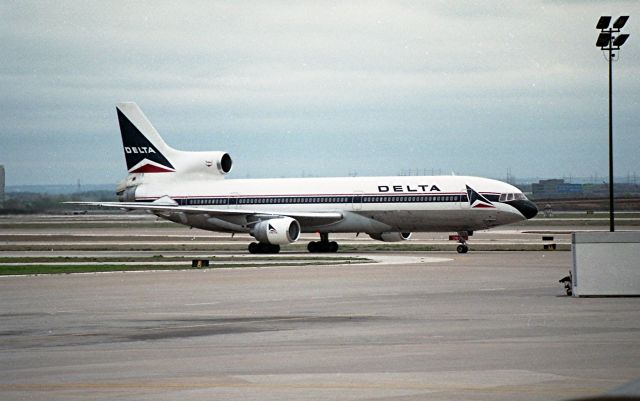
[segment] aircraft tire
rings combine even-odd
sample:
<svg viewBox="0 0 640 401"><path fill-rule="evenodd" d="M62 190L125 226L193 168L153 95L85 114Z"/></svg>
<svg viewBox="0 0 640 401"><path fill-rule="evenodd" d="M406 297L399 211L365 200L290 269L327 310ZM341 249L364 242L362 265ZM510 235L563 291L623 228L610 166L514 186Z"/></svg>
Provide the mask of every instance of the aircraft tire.
<svg viewBox="0 0 640 401"><path fill-rule="evenodd" d="M457 248L457 252L460 254L464 254L468 252L468 246L464 245L458 245Z"/></svg>
<svg viewBox="0 0 640 401"><path fill-rule="evenodd" d="M280 252L280 245L266 244L266 250L264 253L272 254L276 254Z"/></svg>
<svg viewBox="0 0 640 401"><path fill-rule="evenodd" d="M311 241L310 243L309 241L307 248L310 253L314 253L318 252L318 248L317 243L316 241Z"/></svg>
<svg viewBox="0 0 640 401"><path fill-rule="evenodd" d="M248 248L250 254L276 254L280 252L280 246L272 244L265 243L261 243L251 242Z"/></svg>
<svg viewBox="0 0 640 401"><path fill-rule="evenodd" d="M317 241L313 241L308 244L307 248L310 253L334 253L338 251L339 247L338 243L334 241L328 242Z"/></svg>
<svg viewBox="0 0 640 401"><path fill-rule="evenodd" d="M338 251L339 247L338 243L334 241L332 241L328 243L328 252L335 253Z"/></svg>

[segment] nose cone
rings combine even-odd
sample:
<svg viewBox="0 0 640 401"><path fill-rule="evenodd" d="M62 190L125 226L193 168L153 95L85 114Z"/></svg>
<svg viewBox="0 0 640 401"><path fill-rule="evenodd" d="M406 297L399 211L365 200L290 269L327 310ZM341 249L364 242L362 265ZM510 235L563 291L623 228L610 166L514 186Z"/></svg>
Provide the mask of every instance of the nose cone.
<svg viewBox="0 0 640 401"><path fill-rule="evenodd" d="M518 210L526 219L530 219L536 216L538 212L536 205L532 202L528 200L512 200L514 201L505 202Z"/></svg>

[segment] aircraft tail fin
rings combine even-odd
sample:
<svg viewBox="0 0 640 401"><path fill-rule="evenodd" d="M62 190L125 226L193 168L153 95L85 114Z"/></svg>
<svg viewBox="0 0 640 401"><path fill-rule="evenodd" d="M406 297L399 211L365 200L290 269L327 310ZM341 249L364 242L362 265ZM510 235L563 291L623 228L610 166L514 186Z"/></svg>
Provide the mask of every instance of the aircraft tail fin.
<svg viewBox="0 0 640 401"><path fill-rule="evenodd" d="M136 103L131 102L117 103L116 107L127 167L129 173L174 173L199 179L218 179L230 172L232 165L232 160L228 153L220 151L185 151L177 150L167 145ZM163 176L153 175L158 178Z"/></svg>
<svg viewBox="0 0 640 401"><path fill-rule="evenodd" d="M124 102L116 104L116 107L127 167L129 173L154 173L175 172L176 168L167 157L176 151L167 145L136 103L130 102Z"/></svg>

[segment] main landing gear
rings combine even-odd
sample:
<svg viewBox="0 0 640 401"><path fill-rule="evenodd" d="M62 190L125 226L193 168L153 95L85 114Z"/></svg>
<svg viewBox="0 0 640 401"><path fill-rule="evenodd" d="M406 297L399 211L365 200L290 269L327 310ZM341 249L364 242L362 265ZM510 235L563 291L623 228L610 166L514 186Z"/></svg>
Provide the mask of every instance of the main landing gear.
<svg viewBox="0 0 640 401"><path fill-rule="evenodd" d="M280 250L280 246L266 243L258 242L251 242L248 247L249 253L254 254L277 254Z"/></svg>
<svg viewBox="0 0 640 401"><path fill-rule="evenodd" d="M458 245L456 249L458 253L463 254L467 253L469 249L467 245L467 241L470 234L471 233L464 231L458 232L458 234L457 239L460 244L461 245Z"/></svg>
<svg viewBox="0 0 640 401"><path fill-rule="evenodd" d="M308 244L307 248L310 253L334 253L338 251L339 246L337 242L328 240L328 233L320 233L320 241L313 241Z"/></svg>

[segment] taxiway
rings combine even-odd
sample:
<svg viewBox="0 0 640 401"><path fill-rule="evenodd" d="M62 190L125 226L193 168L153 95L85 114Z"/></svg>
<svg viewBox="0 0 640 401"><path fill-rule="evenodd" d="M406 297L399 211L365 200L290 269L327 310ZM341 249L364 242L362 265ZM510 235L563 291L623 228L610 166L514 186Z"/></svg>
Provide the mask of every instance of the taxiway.
<svg viewBox="0 0 640 401"><path fill-rule="evenodd" d="M365 400L376 399L415 400L558 400L598 394L640 376L640 298L566 298L558 279L567 273L571 260L570 252L474 252L466 255L424 253L424 257L442 256L445 260L425 264L418 259L392 264L380 263L368 265L241 268L178 271L9 277L0 278L0 398L42 400L94 399L167 400L233 399L254 400Z"/></svg>

